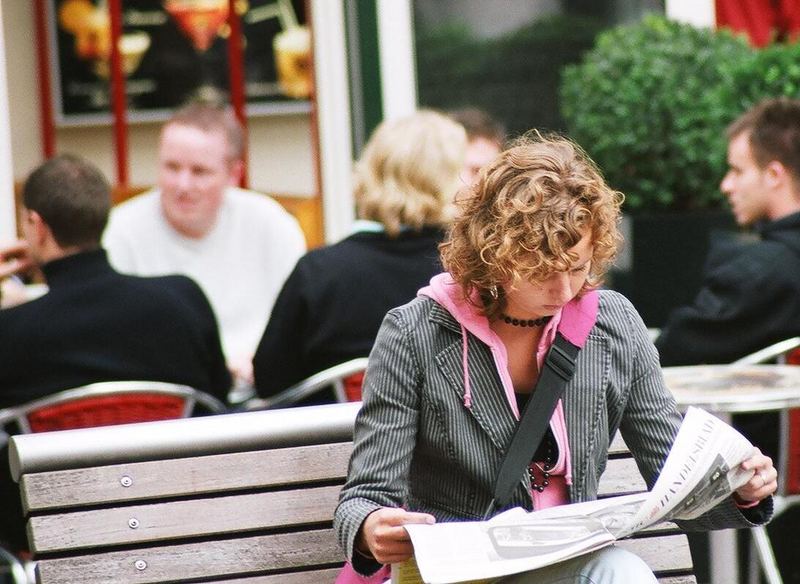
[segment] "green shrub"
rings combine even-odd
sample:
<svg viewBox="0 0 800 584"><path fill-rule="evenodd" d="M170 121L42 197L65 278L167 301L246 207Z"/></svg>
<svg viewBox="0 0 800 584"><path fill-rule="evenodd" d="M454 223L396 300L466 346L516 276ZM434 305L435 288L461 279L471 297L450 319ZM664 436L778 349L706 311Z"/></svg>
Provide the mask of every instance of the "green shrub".
<svg viewBox="0 0 800 584"><path fill-rule="evenodd" d="M752 59L742 61L732 68L732 83L719 87L714 99L720 106L720 110L724 111L728 122L732 121L738 113L744 111L762 99L769 97L786 96L800 99L800 43L791 44L774 44L756 51Z"/></svg>
<svg viewBox="0 0 800 584"><path fill-rule="evenodd" d="M564 68L561 86L561 108L570 136L582 145L603 171L611 185L626 194L626 210L634 212L715 208L723 201L718 185L725 171L725 126L730 119L732 105L720 101L733 87L734 67L749 68L754 54L743 39L722 31L717 32L667 20L662 17L649 16L638 23L614 28L600 34L593 49L586 54L581 62ZM737 104L733 116L742 110Z"/></svg>

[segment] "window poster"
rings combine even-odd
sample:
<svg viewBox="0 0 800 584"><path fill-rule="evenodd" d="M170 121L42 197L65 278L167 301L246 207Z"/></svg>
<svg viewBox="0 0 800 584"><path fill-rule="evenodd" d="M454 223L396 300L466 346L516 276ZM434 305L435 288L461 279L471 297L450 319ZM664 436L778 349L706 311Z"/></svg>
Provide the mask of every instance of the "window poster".
<svg viewBox="0 0 800 584"><path fill-rule="evenodd" d="M195 97L221 94L227 97L229 86L228 50L228 0L122 0L122 33L119 44L126 84L128 111L130 120L162 119L169 111ZM311 89L310 40L303 0L238 0L234 3L241 20L246 100L249 112L306 111ZM57 123L110 122L110 19L107 0L50 0L49 5L53 53L54 99Z"/></svg>

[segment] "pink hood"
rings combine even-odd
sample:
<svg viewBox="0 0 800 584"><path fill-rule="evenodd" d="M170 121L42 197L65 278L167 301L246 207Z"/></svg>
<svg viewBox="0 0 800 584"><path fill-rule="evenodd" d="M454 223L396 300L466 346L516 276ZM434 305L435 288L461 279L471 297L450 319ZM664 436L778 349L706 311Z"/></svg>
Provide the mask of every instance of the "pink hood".
<svg viewBox="0 0 800 584"><path fill-rule="evenodd" d="M467 330L490 348L496 367L504 388L507 401L518 420L519 413L513 387L508 370L508 360L505 346L496 334L490 328L488 319L480 313L476 307L465 299L459 286L448 272L433 276L428 286L421 289L417 295L430 297L446 309L460 324L462 331L462 356L465 387L464 402L465 407L471 407L472 398L467 361ZM544 348L537 357L541 366L546 351L552 343L556 330L561 319L561 310L547 324L543 332L543 342L539 345Z"/></svg>

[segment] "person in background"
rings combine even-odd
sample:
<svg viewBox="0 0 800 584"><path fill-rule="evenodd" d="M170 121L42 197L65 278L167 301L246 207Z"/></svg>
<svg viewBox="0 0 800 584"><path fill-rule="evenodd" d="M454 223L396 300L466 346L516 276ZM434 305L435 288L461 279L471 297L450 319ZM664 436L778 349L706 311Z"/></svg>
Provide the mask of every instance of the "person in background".
<svg viewBox="0 0 800 584"><path fill-rule="evenodd" d="M17 275L28 270L32 265L27 243L23 239L14 242L0 245L0 308L4 308L19 304L27 299L24 285Z"/></svg>
<svg viewBox="0 0 800 584"><path fill-rule="evenodd" d="M305 252L305 240L297 221L274 200L265 195L237 188L243 169L243 131L232 112L220 106L194 102L176 112L161 131L158 153L159 166L158 187L117 206L112 212L104 240L112 265L122 273L149 276L179 273L189 276L201 286L214 309L222 335L222 344L230 366L240 381L251 382L250 362L280 288L299 257Z"/></svg>
<svg viewBox="0 0 800 584"><path fill-rule="evenodd" d="M18 254L27 249L31 260L42 269L49 291L43 296L11 308L0 310L0 408L18 405L64 390L97 382L121 380L163 381L187 385L225 400L232 383L220 345L218 329L212 309L198 285L186 276L142 277L122 275L112 269L100 244L111 202L109 185L98 169L85 160L71 155L61 155L46 162L33 171L23 186L22 228L27 245L16 247ZM19 491L6 474L0 472L0 539L18 550L26 545L20 511L12 512L19 504ZM12 269L4 262L4 273ZM1 467L8 470L7 461Z"/></svg>
<svg viewBox="0 0 800 584"><path fill-rule="evenodd" d="M613 291L596 290L618 249L621 194L608 188L592 161L573 143L559 136L520 139L482 172L471 196L461 200L462 208L441 247L445 273L435 276L413 301L387 313L370 354L347 479L335 513L334 528L352 569L365 577L379 572L381 565L405 561L413 552L404 524L481 519L490 505L500 464L528 398L535 389L546 354L566 313L597 314L586 343L577 356L574 373L552 415L548 431L527 468L523 469L508 506L531 510L596 499L600 470L605 468L610 440L619 429L648 485L652 487L666 459L682 418L664 382L656 353L643 322L629 301ZM609 547L536 571L505 578L502 582L639 584L656 581L644 561L621 548ZM694 522L680 522L686 528L747 527L770 518L777 474L770 459L756 450L742 465L753 477L736 494Z"/></svg>
<svg viewBox="0 0 800 584"><path fill-rule="evenodd" d="M463 126L467 133L467 146L461 178L465 185L470 185L476 182L480 170L487 165L500 153L506 140L506 131L502 124L494 119L485 111L475 108L465 108L449 112L450 117Z"/></svg>
<svg viewBox="0 0 800 584"><path fill-rule="evenodd" d="M728 363L781 340L800 334L800 100L779 98L764 100L740 116L728 129L728 171L721 183L721 189L729 201L736 221L741 227L753 227L755 238L734 242L728 241L710 251L702 286L693 303L676 309L671 313L656 342L663 365L689 365L705 363Z"/></svg>
<svg viewBox="0 0 800 584"><path fill-rule="evenodd" d="M381 321L389 309L412 299L420 287L441 270L437 247L443 236L442 229L451 218L452 201L460 183L458 176L462 166L466 141L465 130L440 112L422 110L410 116L383 122L373 133L354 169L354 193L358 217L353 234L338 243L311 251L300 259L281 291L252 363L258 396L266 398L319 371L351 359L368 355ZM336 400L331 391L310 400L318 403Z"/></svg>

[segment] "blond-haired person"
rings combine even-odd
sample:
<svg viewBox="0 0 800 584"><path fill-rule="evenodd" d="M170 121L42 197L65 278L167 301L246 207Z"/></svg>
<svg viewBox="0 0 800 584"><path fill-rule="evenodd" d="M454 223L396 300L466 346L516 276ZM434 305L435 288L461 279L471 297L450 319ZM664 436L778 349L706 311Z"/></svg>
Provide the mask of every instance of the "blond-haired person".
<svg viewBox="0 0 800 584"><path fill-rule="evenodd" d="M576 370L553 414L546 434L526 473L523 469L509 505L531 509L596 499L599 475L605 465L610 438L620 430L649 486L653 485L682 419L663 381L657 354L633 305L614 291L594 291L617 249L621 195L607 187L593 163L573 143L561 138L526 139L501 154L481 175L441 250L446 273L436 276L414 301L389 312L378 334L366 374L348 478L333 521L348 561L363 575L375 574L382 564L404 561L413 551L403 524L481 519L489 506L499 466L523 407L536 384L543 361L564 316L578 303L597 301L597 318L576 361ZM510 577L503 582L623 584L656 582L650 570L636 555L611 547L534 572ZM758 473L733 497L699 519L682 525L697 528L745 527L769 518L772 499L756 504L774 492L776 473L769 458L756 451L742 466Z"/></svg>
<svg viewBox="0 0 800 584"><path fill-rule="evenodd" d="M312 251L301 258L281 291L253 361L257 392L262 397L267 397L318 371L347 360L368 355L383 317L389 309L409 301L432 276L441 271L437 247L443 236L443 226L448 223L465 151L466 135L462 127L440 113L424 110L409 116L384 122L374 131L354 169L354 192L358 217L353 234L336 244ZM315 402L333 401L332 392L313 398Z"/></svg>

